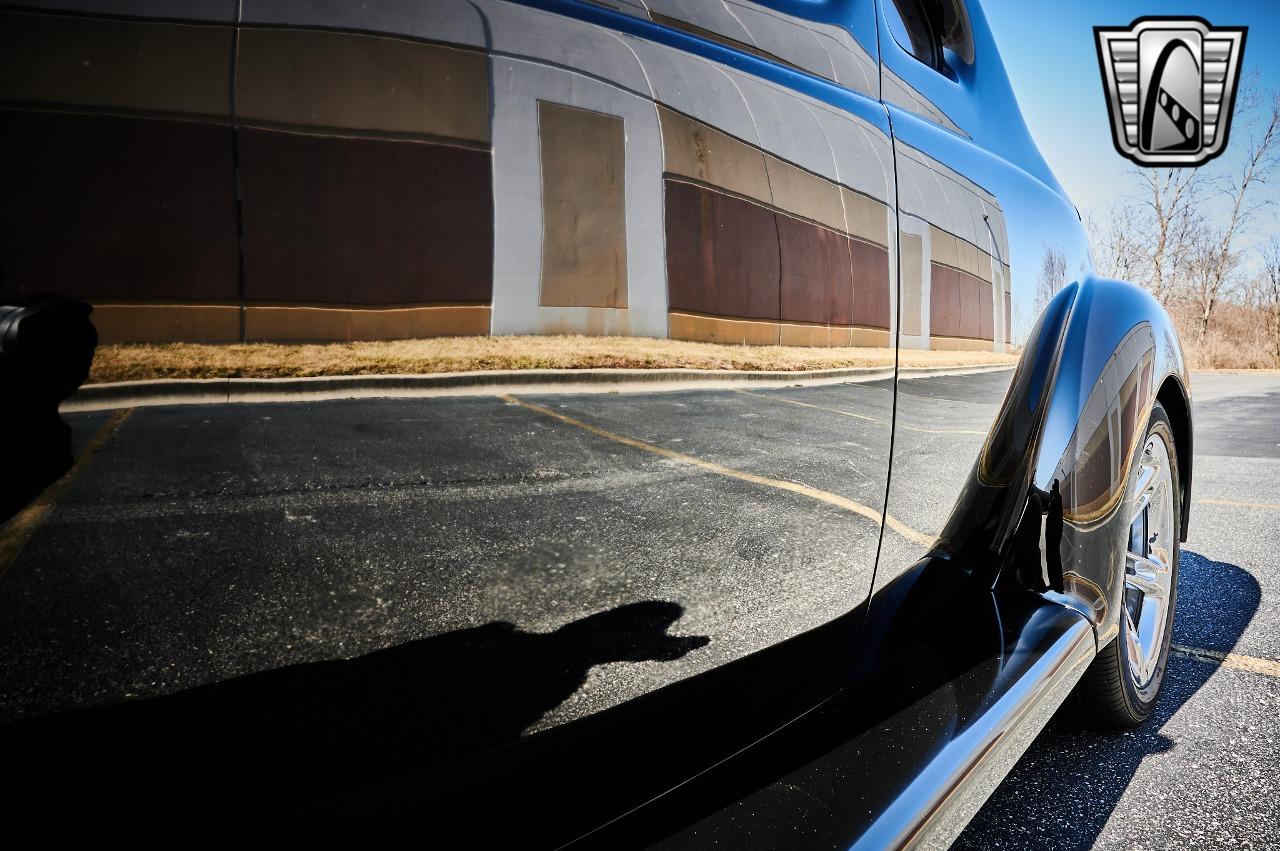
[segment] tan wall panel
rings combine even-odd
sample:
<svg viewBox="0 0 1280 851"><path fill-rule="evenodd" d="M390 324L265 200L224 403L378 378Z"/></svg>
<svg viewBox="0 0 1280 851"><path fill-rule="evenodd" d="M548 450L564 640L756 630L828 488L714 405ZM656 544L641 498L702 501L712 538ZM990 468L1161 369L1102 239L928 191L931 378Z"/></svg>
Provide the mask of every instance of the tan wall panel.
<svg viewBox="0 0 1280 851"><path fill-rule="evenodd" d="M686 176L725 190L769 204L779 209L883 246L888 246L888 225L887 208L883 203L825 179L757 149L704 124L659 106L659 113L662 123L666 173Z"/></svg>
<svg viewBox="0 0 1280 851"><path fill-rule="evenodd" d="M184 342L236 342L240 339L239 307L232 305L183 305L95 304L91 318L99 334L99 342L103 344L140 342L151 343Z"/></svg>
<svg viewBox="0 0 1280 851"><path fill-rule="evenodd" d="M779 344L786 346L815 347L849 346L849 329L822 325L812 325L784 323L780 325Z"/></svg>
<svg viewBox="0 0 1280 851"><path fill-rule="evenodd" d="M908 335L920 335L922 326L922 302L924 266L922 237L914 234L900 233L901 279L901 308L900 313L901 333Z"/></svg>
<svg viewBox="0 0 1280 851"><path fill-rule="evenodd" d="M889 222L887 205L842 186L840 190L845 208L846 232L851 235L874 243L884 247L888 247Z"/></svg>
<svg viewBox="0 0 1280 851"><path fill-rule="evenodd" d="M861 347L884 348L890 345L889 331L856 327L832 326L731 319L672 312L669 315L669 338L676 339L738 345L781 345L807 347Z"/></svg>
<svg viewBox="0 0 1280 851"><path fill-rule="evenodd" d="M619 117L546 102L538 103L542 182L543 230L540 306L560 306L626 308L627 304L627 260L624 179L624 121Z"/></svg>
<svg viewBox="0 0 1280 851"><path fill-rule="evenodd" d="M957 265L959 269L975 276L979 275L978 258L978 251L976 247L970 243L961 239L956 239L957 253Z"/></svg>
<svg viewBox="0 0 1280 851"><path fill-rule="evenodd" d="M888 331L880 329L854 327L849 329L850 335L849 345L855 347L887 348L890 344L890 335Z"/></svg>
<svg viewBox="0 0 1280 851"><path fill-rule="evenodd" d="M994 351L993 341L976 339L934 336L930 338L930 349L934 350L957 351Z"/></svg>
<svg viewBox="0 0 1280 851"><path fill-rule="evenodd" d="M930 225L930 241L931 245L930 258L931 262L943 264L958 269L958 241L955 236L932 225Z"/></svg>
<svg viewBox="0 0 1280 851"><path fill-rule="evenodd" d="M978 286L979 300L978 316L979 320L979 326L978 337L987 340L994 340L996 335L995 330L995 305L993 295L993 288L989 281L980 281Z"/></svg>
<svg viewBox="0 0 1280 851"><path fill-rule="evenodd" d="M843 232L847 226L841 201L838 185L772 156L766 155L765 160L774 206L783 211L814 221Z"/></svg>
<svg viewBox="0 0 1280 851"><path fill-rule="evenodd" d="M992 269L992 258L985 252L978 249L977 256L977 275L980 279L990 282L993 280Z"/></svg>
<svg viewBox="0 0 1280 851"><path fill-rule="evenodd" d="M671 312L669 316L669 335L670 339L749 345L778 345L780 328L777 322L729 319Z"/></svg>
<svg viewBox="0 0 1280 851"><path fill-rule="evenodd" d="M240 35L237 106L241 119L305 126L318 126L428 135L487 142L490 135L486 58L481 52L374 36L305 30L244 28Z"/></svg>
<svg viewBox="0 0 1280 851"><path fill-rule="evenodd" d="M280 341L293 340L338 341L398 339L444 336L468 336L487 335L490 327L490 306L437 306L367 309L274 306L248 306L245 312L246 338L251 341Z"/></svg>
<svg viewBox="0 0 1280 851"><path fill-rule="evenodd" d="M130 110L228 116L232 33L231 26L203 26L104 20L57 15L0 12L0 99L104 107Z"/></svg>
<svg viewBox="0 0 1280 851"><path fill-rule="evenodd" d="M779 344L787 346L812 347L856 347L887 348L890 342L889 332L884 330L855 327L837 326L807 325L783 323L780 329Z"/></svg>
<svg viewBox="0 0 1280 851"><path fill-rule="evenodd" d="M763 152L706 125L659 106L663 138L665 172L693 178L766 203L772 202Z"/></svg>

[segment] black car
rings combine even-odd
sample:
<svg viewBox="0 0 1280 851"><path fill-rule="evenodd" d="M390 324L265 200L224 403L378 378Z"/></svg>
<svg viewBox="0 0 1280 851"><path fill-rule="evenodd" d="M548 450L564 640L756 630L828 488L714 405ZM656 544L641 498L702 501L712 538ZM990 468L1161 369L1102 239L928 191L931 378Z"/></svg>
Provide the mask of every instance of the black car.
<svg viewBox="0 0 1280 851"><path fill-rule="evenodd" d="M1170 318L1141 288L1094 275L1080 218L1028 135L982 8L972 0L194 0L48 0L0 10L4 295L54 292L88 301L102 342L386 340L445 335L576 335L865 350L869 366L727 384L561 389L462 398L446 413L423 400L390 480L419 503L364 503L325 477L353 462L304 430L279 444L245 425L235 440L298 465L300 484L262 474L262 514L166 514L161 529L205 529L154 547L134 525L139 577L181 571L192 552L216 553L235 580L212 575L180 598L142 594L127 570L84 604L85 657L98 659L93 706L45 705L28 682L0 734L5 822L49 843L68 836L349 842L400 837L427 847L939 847L954 839L1053 714L1068 701L1098 725L1141 725L1157 701L1169 651L1192 471L1189 378ZM313 546L267 514L274 487L334 499L308 517L342 544ZM179 461L204 451L154 437L156 494L223 492ZM131 639L110 639L106 612L158 637L141 672L166 671L162 646L194 676L104 673L131 663ZM393 409L356 401L339 410L362 452L387 443ZM363 578L375 563L397 578L376 588ZM33 683L62 669L29 663Z"/></svg>

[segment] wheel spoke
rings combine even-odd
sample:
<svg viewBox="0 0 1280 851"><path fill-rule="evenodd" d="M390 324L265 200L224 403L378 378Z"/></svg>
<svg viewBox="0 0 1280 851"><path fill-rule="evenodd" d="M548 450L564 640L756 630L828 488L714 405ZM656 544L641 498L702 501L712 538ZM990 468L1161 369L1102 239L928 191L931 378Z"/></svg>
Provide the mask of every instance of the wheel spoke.
<svg viewBox="0 0 1280 851"><path fill-rule="evenodd" d="M1162 597L1167 596L1167 589L1165 585L1165 578L1167 571L1161 562L1129 552L1128 557L1128 569L1125 582L1128 586L1141 591L1144 595Z"/></svg>
<svg viewBox="0 0 1280 851"><path fill-rule="evenodd" d="M1136 496L1134 507L1131 517L1136 518L1144 511L1150 502L1160 468L1159 464L1150 460L1145 460L1139 467L1138 477L1134 487L1134 492Z"/></svg>
<svg viewBox="0 0 1280 851"><path fill-rule="evenodd" d="M1129 613L1126 609L1124 616L1127 622L1128 631L1127 652L1130 670L1137 684L1142 685L1149 679L1147 669L1138 629L1135 625Z"/></svg>

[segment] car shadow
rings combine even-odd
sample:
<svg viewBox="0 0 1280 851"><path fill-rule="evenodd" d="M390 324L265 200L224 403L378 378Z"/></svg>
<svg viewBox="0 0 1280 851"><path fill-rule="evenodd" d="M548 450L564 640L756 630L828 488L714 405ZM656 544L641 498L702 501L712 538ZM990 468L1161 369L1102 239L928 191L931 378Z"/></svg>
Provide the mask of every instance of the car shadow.
<svg viewBox="0 0 1280 851"><path fill-rule="evenodd" d="M1172 655L1163 689L1152 719L1130 731L1109 731L1086 726L1070 704L1063 707L958 838L953 849L1085 849L1093 847L1145 757L1173 749L1174 743L1161 729L1208 680L1219 667L1212 662ZM1182 551L1179 566L1177 611L1173 637L1174 644L1229 653L1257 612L1261 591L1255 578L1237 565L1211 560L1195 552Z"/></svg>
<svg viewBox="0 0 1280 851"><path fill-rule="evenodd" d="M576 693L593 666L617 662L670 662L708 644L708 637L666 634L685 610L674 602L645 600L577 619L550 633L531 633L503 621L429 637L352 659L302 664L253 674L165 696L66 712L0 726L0 761L4 766L2 816L8 832L25 827L45 845L83 834L153 836L174 829L183 834L228 822L251 823L274 812L342 796L344 790L438 767L511 744L546 713Z"/></svg>

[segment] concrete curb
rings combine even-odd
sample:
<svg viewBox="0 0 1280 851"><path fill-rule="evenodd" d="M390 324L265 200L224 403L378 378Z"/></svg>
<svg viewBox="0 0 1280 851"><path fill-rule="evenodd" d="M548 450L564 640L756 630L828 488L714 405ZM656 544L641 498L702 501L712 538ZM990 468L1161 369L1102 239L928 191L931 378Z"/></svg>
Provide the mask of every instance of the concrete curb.
<svg viewBox="0 0 1280 851"><path fill-rule="evenodd" d="M653 392L700 388L729 388L745 385L804 385L877 380L892 377L893 367L857 367L840 369L779 372L679 369L651 369L514 370L405 375L373 375L259 379L232 378L214 379L165 379L84 385L60 406L63 413L146 406L230 403L297 402L355 398L490 395L553 391L559 393ZM1010 369L1014 364L904 368L899 377L906 379L936 375L961 375Z"/></svg>

